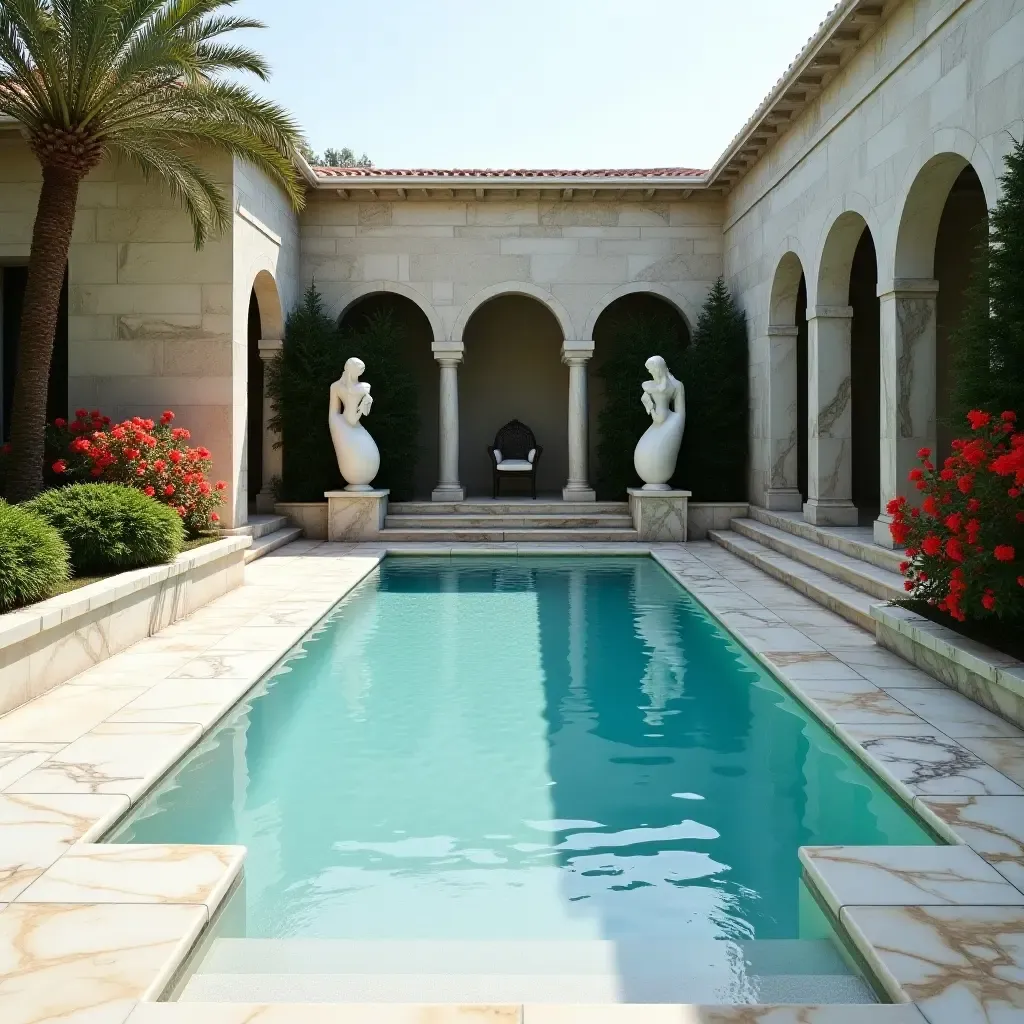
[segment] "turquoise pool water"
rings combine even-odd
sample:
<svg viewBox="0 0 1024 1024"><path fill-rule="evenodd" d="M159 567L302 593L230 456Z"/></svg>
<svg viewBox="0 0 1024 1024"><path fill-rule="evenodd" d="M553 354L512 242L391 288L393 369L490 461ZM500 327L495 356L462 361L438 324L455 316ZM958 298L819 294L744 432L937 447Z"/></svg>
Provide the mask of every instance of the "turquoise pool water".
<svg viewBox="0 0 1024 1024"><path fill-rule="evenodd" d="M913 817L651 559L436 559L390 558L365 580L139 807L114 838L122 842L242 843L248 847L244 892L247 937L383 940L795 940L803 935L797 847L808 844L916 844L932 842Z"/></svg>

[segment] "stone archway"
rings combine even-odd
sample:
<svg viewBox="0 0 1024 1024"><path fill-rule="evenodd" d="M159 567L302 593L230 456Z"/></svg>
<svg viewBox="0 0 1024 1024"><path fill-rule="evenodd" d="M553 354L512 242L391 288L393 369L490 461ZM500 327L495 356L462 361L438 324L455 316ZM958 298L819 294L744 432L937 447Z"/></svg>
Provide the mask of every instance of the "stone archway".
<svg viewBox="0 0 1024 1024"><path fill-rule="evenodd" d="M276 281L268 270L260 270L256 275L250 292L247 321L247 411L245 449L247 512L272 513L274 504L273 481L281 473L281 452L273 447L278 438L268 428L271 411L265 388L265 365L281 348L284 329L284 319Z"/></svg>
<svg viewBox="0 0 1024 1024"><path fill-rule="evenodd" d="M459 335L464 343L464 362L459 373L460 412L459 433L459 475L467 494L474 496L491 494L492 469L486 450L500 427L515 417L530 426L544 450L537 472L539 493L558 493L568 478L568 375L560 360L564 337L558 317L536 297L521 293L495 295L476 307Z"/></svg>

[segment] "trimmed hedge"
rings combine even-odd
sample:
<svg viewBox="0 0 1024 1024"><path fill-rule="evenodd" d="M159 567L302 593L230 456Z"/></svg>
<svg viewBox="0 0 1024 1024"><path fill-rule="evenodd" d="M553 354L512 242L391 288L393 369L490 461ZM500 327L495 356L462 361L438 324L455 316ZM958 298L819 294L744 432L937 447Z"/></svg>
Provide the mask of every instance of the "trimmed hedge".
<svg viewBox="0 0 1024 1024"><path fill-rule="evenodd" d="M0 500L0 611L6 611L51 597L70 577L68 548L57 531L41 517L23 506L10 505Z"/></svg>
<svg viewBox="0 0 1024 1024"><path fill-rule="evenodd" d="M181 551L185 537L181 516L173 509L128 486L102 483L98 484L78 484L48 491L27 503L25 507L36 513L56 529L69 548L73 569L77 575L101 575L170 561Z"/></svg>

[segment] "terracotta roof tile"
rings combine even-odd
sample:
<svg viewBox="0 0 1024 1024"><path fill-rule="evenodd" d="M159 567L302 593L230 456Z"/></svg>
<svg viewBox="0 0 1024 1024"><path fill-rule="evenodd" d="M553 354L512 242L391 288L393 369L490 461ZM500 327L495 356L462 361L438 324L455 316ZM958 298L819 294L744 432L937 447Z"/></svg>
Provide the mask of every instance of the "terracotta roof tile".
<svg viewBox="0 0 1024 1024"><path fill-rule="evenodd" d="M318 177L355 178L388 178L397 177L420 178L635 178L689 178L702 176L707 172L701 169L677 167L663 168L590 169L397 169L354 167L331 167L317 166L313 168Z"/></svg>

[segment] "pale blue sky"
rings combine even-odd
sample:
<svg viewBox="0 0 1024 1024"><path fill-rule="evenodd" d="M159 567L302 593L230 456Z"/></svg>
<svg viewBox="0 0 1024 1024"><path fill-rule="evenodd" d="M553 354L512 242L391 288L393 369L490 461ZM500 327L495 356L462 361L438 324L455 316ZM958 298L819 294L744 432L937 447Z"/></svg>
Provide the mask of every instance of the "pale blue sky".
<svg viewBox="0 0 1024 1024"><path fill-rule="evenodd" d="M275 76L262 90L293 111L317 151L331 145L365 151L381 167L517 167L710 166L824 18L834 0L374 0L242 0L236 10L263 19L269 29L244 35L271 61Z"/></svg>

